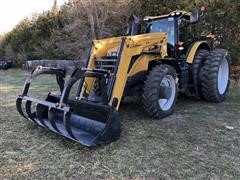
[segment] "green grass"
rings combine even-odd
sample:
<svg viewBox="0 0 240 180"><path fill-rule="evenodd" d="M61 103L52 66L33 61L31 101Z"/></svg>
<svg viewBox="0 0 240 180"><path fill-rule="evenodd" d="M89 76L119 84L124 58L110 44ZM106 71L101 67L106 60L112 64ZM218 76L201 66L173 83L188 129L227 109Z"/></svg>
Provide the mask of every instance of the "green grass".
<svg viewBox="0 0 240 180"><path fill-rule="evenodd" d="M209 103L201 101L196 101L180 97L174 114L160 121L153 120L145 115L137 98L127 98L121 106L120 111L122 130L121 138L116 142L109 145L96 147L91 149L82 146L78 144L67 140L43 128L38 127L22 118L17 112L15 106L15 98L20 92L27 72L19 70L10 70L8 71L0 71L0 179L44 179L48 178L55 179L94 179L98 178L117 179L146 179L240 179L240 173L240 86L231 88L229 95L226 101L220 104ZM56 84L48 75L47 77L43 77L33 84L35 95L41 96L47 93L47 89L55 90ZM225 127L227 125L235 128L231 131Z"/></svg>

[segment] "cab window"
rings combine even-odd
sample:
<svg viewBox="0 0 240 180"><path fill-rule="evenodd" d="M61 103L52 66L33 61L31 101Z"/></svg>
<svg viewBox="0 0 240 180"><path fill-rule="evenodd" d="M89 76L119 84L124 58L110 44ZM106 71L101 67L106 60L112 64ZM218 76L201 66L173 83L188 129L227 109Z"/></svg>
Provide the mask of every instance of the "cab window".
<svg viewBox="0 0 240 180"><path fill-rule="evenodd" d="M175 44L175 25L174 18L165 18L167 19L163 19L155 20L151 22L149 22L147 30L147 33L153 33L162 32L166 32L168 35L168 43L174 46Z"/></svg>
<svg viewBox="0 0 240 180"><path fill-rule="evenodd" d="M188 42L192 40L193 38L193 31L191 25L190 26L190 21L187 19L183 18L178 20L179 32L179 41L184 42Z"/></svg>

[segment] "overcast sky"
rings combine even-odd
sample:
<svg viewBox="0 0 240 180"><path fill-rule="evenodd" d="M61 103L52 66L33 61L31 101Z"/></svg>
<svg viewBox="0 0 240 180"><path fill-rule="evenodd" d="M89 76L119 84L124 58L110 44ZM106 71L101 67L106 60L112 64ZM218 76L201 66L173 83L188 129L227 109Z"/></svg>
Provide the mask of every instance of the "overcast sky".
<svg viewBox="0 0 240 180"><path fill-rule="evenodd" d="M10 31L14 26L26 16L30 17L32 13L40 13L51 8L54 2L54 0L0 0L0 34ZM58 5L62 5L65 2L67 2L67 0L57 0L58 4Z"/></svg>

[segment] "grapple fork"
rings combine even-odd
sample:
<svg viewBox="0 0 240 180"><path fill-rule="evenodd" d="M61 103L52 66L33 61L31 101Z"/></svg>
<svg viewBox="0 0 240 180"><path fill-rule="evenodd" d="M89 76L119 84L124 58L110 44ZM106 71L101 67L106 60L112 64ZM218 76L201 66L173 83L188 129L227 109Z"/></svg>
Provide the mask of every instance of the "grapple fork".
<svg viewBox="0 0 240 180"><path fill-rule="evenodd" d="M76 82L80 80L80 82L86 77L103 78L108 76L108 71L99 69L98 70L94 69L79 68L74 71L65 85L64 86L65 70L53 68L38 66L40 67L35 68L25 82L22 94L17 97L16 105L19 113L25 118L39 125L49 129L65 137L89 147L101 144L109 143L117 140L120 135L120 124L117 117L117 113L114 108L103 102L99 103L93 102L87 100L69 97L71 89ZM61 93L60 95L49 93L44 101L28 96L29 87L33 79L42 74L49 74L56 75L57 82ZM84 83L80 83L79 89L81 89ZM25 101L25 109L23 107ZM36 103L36 107L32 106Z"/></svg>

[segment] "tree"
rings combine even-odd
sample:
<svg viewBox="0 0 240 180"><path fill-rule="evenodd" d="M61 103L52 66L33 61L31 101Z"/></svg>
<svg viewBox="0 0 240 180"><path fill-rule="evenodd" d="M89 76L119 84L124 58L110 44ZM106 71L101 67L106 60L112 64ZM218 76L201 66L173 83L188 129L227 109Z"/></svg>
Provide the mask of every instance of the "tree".
<svg viewBox="0 0 240 180"><path fill-rule="evenodd" d="M57 0L55 0L52 9L41 14L36 14L30 19L23 19L12 31L1 37L0 42L0 58L14 58L19 64L28 59L40 59L44 58L51 59L86 59L88 49L91 44L92 39L99 39L108 37L124 35L126 31L129 17L134 14L142 18L148 15L158 15L165 14L177 9L189 11L194 7L199 7L203 4L208 8L204 19L201 23L197 24L199 32L203 34L207 34L214 30L222 32L223 36L223 42L224 47L229 49L234 63L240 63L239 59L240 55L239 48L240 32L239 10L240 12L240 1L236 0L184 0L180 1L172 0L87 0L71 0L60 7L57 6Z"/></svg>

